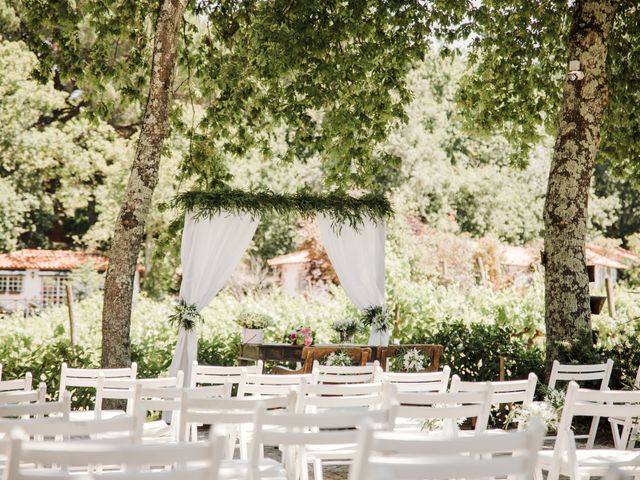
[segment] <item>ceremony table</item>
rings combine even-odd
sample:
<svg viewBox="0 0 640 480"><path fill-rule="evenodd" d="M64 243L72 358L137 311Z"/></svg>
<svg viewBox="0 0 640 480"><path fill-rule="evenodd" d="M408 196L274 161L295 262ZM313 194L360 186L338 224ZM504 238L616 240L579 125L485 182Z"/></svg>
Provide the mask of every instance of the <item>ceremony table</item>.
<svg viewBox="0 0 640 480"><path fill-rule="evenodd" d="M248 365L259 360L265 362L288 363L300 363L302 360L302 351L305 346L280 343L248 344L241 343L238 360L240 365ZM420 348L428 347L429 355L431 359L429 371L437 371L439 367L440 356L443 354L443 347L439 345L411 344L391 345L387 347L350 344L315 344L314 347L333 347L337 349L352 347L369 347L372 351L372 360L378 359L383 367L385 363L381 357L387 350Z"/></svg>

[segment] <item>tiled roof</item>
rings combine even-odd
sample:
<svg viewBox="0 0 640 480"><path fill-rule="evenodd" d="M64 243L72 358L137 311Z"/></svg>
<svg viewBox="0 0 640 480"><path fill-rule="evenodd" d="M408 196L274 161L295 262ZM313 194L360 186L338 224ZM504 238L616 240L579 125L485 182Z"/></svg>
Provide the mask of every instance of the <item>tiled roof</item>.
<svg viewBox="0 0 640 480"><path fill-rule="evenodd" d="M106 257L96 254L79 251L65 250L47 250L25 249L8 253L0 254L0 270L27 270L29 269L51 271L63 271L75 269L81 264L89 260L93 261L98 271L102 271L106 270L108 262Z"/></svg>

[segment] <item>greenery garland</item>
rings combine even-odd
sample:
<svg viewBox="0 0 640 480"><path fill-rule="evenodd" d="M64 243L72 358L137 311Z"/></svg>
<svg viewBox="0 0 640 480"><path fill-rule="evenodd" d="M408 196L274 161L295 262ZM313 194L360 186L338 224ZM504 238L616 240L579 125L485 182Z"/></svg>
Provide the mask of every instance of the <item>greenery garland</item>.
<svg viewBox="0 0 640 480"><path fill-rule="evenodd" d="M374 220L386 219L392 215L393 211L389 200L381 194L370 193L356 198L343 192L333 192L325 194L317 194L307 190L301 190L297 192L288 194L277 193L267 190L246 191L224 187L211 191L189 191L178 194L169 205L184 212L191 211L195 213L196 218L210 217L225 211L236 213L246 213L251 215L280 214L295 213L304 218L309 218L318 213L323 213L331 216L336 224L342 224L346 223L355 228L367 218Z"/></svg>

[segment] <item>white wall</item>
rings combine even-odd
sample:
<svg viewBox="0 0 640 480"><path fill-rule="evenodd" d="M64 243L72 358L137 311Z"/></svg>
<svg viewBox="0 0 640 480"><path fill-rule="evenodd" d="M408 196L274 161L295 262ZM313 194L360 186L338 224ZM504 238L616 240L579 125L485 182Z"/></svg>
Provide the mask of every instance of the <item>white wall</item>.
<svg viewBox="0 0 640 480"><path fill-rule="evenodd" d="M40 300L42 283L39 274L37 270L20 271L2 271L2 274L9 275L19 275L23 276L23 283L22 292L18 294L0 293L0 307L4 310L10 311L25 310L29 309L30 303L34 303L33 307L39 305Z"/></svg>

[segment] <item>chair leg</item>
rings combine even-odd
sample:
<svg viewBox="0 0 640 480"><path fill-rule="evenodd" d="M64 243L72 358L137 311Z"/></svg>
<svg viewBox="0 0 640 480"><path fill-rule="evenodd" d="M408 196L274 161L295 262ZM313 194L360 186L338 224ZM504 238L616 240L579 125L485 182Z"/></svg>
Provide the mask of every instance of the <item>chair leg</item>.
<svg viewBox="0 0 640 480"><path fill-rule="evenodd" d="M322 462L320 459L316 459L315 461L314 459L314 480L321 480L323 479L323 475Z"/></svg>
<svg viewBox="0 0 640 480"><path fill-rule="evenodd" d="M620 448L621 435L620 433L619 426L615 423L610 421L610 425L615 448L618 449Z"/></svg>
<svg viewBox="0 0 640 480"><path fill-rule="evenodd" d="M593 418L587 441L586 448L588 449L592 449L594 445L600 419L600 417L593 417Z"/></svg>

